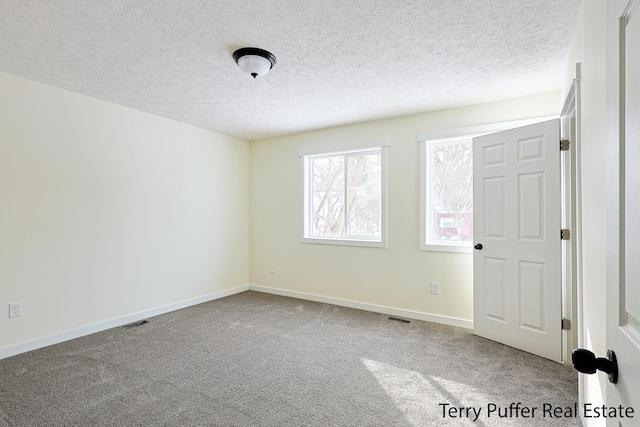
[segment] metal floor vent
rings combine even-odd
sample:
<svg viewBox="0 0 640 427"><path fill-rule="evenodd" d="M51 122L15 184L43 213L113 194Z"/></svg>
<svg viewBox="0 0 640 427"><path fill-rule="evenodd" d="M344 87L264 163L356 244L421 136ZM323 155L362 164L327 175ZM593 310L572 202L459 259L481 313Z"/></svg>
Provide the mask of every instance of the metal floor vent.
<svg viewBox="0 0 640 427"><path fill-rule="evenodd" d="M401 322L406 323L410 323L410 321L405 319L394 317L389 317L389 320L392 320Z"/></svg>
<svg viewBox="0 0 640 427"><path fill-rule="evenodd" d="M141 320L143 321L134 322L123 326L124 329L129 329L135 327L140 326L149 322L146 320Z"/></svg>

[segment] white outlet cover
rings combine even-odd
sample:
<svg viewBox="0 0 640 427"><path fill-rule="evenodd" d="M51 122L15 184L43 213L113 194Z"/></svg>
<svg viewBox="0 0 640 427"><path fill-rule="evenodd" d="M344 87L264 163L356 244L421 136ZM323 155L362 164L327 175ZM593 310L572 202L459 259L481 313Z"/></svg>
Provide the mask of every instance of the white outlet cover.
<svg viewBox="0 0 640 427"><path fill-rule="evenodd" d="M22 303L13 303L9 304L9 318L18 317L22 315Z"/></svg>

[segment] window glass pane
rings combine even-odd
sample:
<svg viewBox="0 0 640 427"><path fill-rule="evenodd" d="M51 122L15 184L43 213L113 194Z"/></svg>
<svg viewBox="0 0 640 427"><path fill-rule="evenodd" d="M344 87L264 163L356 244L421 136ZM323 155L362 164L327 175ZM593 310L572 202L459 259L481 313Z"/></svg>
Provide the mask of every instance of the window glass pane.
<svg viewBox="0 0 640 427"><path fill-rule="evenodd" d="M344 155L313 158L310 160L311 176L311 217L310 231L311 235L321 237L342 236L344 227Z"/></svg>
<svg viewBox="0 0 640 427"><path fill-rule="evenodd" d="M348 226L348 234L352 236L381 236L381 155L379 151L360 155L352 155L347 157L347 200L348 212L347 216Z"/></svg>
<svg viewBox="0 0 640 427"><path fill-rule="evenodd" d="M301 158L301 165L303 169L303 207L302 242L377 247L386 247L385 212L384 200L386 189L382 187L385 182L385 145L381 146L375 145L370 147L362 146L347 150L308 154Z"/></svg>
<svg viewBox="0 0 640 427"><path fill-rule="evenodd" d="M448 143L431 143L429 153L430 164L429 185L429 221L428 237L429 243L444 243L471 242L473 238L473 190L472 186L473 172L473 157L471 141L466 140L462 142Z"/></svg>

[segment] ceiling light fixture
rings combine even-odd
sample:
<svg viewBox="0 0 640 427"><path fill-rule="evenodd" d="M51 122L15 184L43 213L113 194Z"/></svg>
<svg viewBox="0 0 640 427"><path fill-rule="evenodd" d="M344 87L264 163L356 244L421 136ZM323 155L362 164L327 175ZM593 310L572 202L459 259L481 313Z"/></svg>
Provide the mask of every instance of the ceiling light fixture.
<svg viewBox="0 0 640 427"><path fill-rule="evenodd" d="M247 47L245 48L240 48L233 53L233 58L243 72L250 74L253 78L265 76L276 63L276 59L274 55L267 51L259 48L251 47Z"/></svg>

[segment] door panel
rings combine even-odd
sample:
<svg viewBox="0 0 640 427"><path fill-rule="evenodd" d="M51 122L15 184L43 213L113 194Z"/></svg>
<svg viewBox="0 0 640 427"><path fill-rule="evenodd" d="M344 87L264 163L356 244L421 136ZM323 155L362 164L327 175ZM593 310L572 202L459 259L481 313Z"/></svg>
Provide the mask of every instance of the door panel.
<svg viewBox="0 0 640 427"><path fill-rule="evenodd" d="M619 375L617 384L608 383L606 397L608 406L618 406L640 408L640 263L640 169L638 165L640 161L640 16L638 11L640 0L613 0L608 3L608 46L607 89L610 94L607 105L608 115L609 155L607 169L608 186L607 221L607 347L615 352L618 360ZM637 426L636 419L616 418L607 420L609 426Z"/></svg>
<svg viewBox="0 0 640 427"><path fill-rule="evenodd" d="M541 241L545 239L544 233L545 205L544 195L545 177L544 172L540 173L526 174L518 175L519 223L519 231L518 235L520 240L536 240Z"/></svg>
<svg viewBox="0 0 640 427"><path fill-rule="evenodd" d="M504 314L506 310L504 306L505 302L506 281L505 274L505 259L491 258L486 257L484 260L485 282L487 285L485 289L484 308L485 315L493 320L505 322Z"/></svg>
<svg viewBox="0 0 640 427"><path fill-rule="evenodd" d="M474 333L481 336L557 361L561 361L561 303L560 178L559 119L474 138L474 241L483 245L483 249L474 251Z"/></svg>
<svg viewBox="0 0 640 427"><path fill-rule="evenodd" d="M545 264L522 261L519 261L519 275L518 279L521 298L520 302L521 320L520 325L524 328L543 333L545 330L545 297L544 293L546 288L545 277L546 277Z"/></svg>
<svg viewBox="0 0 640 427"><path fill-rule="evenodd" d="M518 162L534 160L539 160L544 158L544 138L537 136L537 137L518 140Z"/></svg>
<svg viewBox="0 0 640 427"><path fill-rule="evenodd" d="M497 166L505 164L505 143L483 147L483 166Z"/></svg>
<svg viewBox="0 0 640 427"><path fill-rule="evenodd" d="M484 238L505 238L505 218L506 214L505 203L505 186L504 177L491 177L484 180L484 194L486 201L484 219L485 217Z"/></svg>

